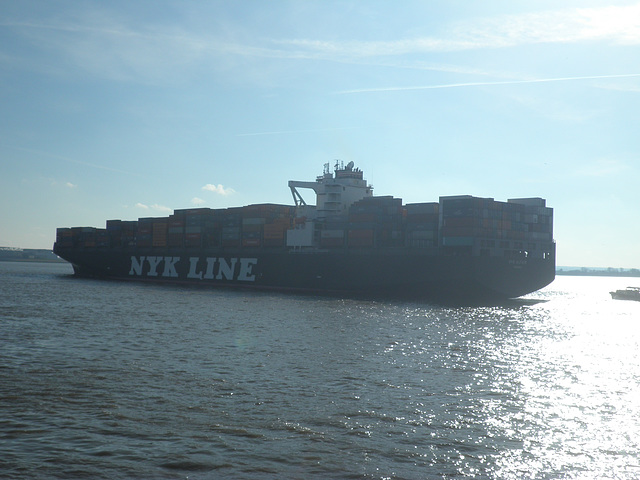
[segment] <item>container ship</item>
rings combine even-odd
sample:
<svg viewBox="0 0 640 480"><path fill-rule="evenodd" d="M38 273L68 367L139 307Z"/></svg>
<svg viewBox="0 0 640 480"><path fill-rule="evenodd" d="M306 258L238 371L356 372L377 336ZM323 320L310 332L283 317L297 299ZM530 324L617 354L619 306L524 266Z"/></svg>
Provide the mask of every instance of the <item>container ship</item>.
<svg viewBox="0 0 640 480"><path fill-rule="evenodd" d="M178 282L229 287L375 297L398 297L432 301L494 301L519 297L543 288L555 279L555 243L553 239L553 211L542 198L513 198L505 202L468 195L439 197L437 202L403 204L401 197L373 196L373 187L365 179L361 170L337 161L332 172L328 163L315 181L289 181L293 205L259 204L223 209L198 208L175 210L171 216L159 218L140 218L136 221L108 220L105 228L84 227L58 228L53 252L73 265L74 275L155 282ZM307 204L300 191L314 191L316 204Z"/></svg>

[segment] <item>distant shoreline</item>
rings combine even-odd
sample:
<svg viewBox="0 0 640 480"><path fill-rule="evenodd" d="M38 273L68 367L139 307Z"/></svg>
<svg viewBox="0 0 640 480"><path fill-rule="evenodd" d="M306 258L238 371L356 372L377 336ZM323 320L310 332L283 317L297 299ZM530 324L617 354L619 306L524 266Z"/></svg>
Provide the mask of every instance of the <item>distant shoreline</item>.
<svg viewBox="0 0 640 480"><path fill-rule="evenodd" d="M640 277L640 269L620 269L616 268L606 269L600 269L581 267L583 268L567 267L556 268L556 276L591 276L614 277Z"/></svg>
<svg viewBox="0 0 640 480"><path fill-rule="evenodd" d="M35 262L58 263L64 263L65 261L53 253L53 250L41 249L25 249L5 247L0 247L0 261L17 262Z"/></svg>

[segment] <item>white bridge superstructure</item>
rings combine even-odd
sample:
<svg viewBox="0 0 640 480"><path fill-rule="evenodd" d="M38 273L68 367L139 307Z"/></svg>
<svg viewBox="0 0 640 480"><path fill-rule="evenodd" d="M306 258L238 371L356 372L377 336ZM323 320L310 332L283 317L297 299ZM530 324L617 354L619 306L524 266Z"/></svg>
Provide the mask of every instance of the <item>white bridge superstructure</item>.
<svg viewBox="0 0 640 480"><path fill-rule="evenodd" d="M296 207L307 207L306 203L297 189L301 188L312 189L316 194L316 218L323 219L338 215L344 215L352 204L362 199L373 195L373 187L363 179L363 172L357 168L353 169L353 162L349 162L345 168L340 161L335 164L335 177L329 170L329 163L325 164L323 175L317 177L316 182L294 181L289 181L288 185L291 190Z"/></svg>
<svg viewBox="0 0 640 480"><path fill-rule="evenodd" d="M297 223L295 228L287 232L287 245L294 247L313 246L315 220L325 221L346 216L351 205L364 198L373 196L373 186L369 185L363 178L363 172L354 166L353 162L349 162L346 166L337 160L334 168L335 175L330 172L329 162L325 164L323 174L317 177L315 182L299 181L289 181L288 185L291 191L296 207L296 214L297 218L306 220ZM303 198L298 189L312 189L316 195L316 206L308 205Z"/></svg>

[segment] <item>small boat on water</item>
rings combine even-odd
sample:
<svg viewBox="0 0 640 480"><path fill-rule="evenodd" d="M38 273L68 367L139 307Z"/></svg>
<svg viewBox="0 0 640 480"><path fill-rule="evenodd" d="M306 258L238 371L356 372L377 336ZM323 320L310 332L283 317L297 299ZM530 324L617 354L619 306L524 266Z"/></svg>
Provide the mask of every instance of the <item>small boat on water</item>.
<svg viewBox="0 0 640 480"><path fill-rule="evenodd" d="M610 292L612 299L625 300L631 300L640 301L640 287L628 287L622 290L618 290Z"/></svg>

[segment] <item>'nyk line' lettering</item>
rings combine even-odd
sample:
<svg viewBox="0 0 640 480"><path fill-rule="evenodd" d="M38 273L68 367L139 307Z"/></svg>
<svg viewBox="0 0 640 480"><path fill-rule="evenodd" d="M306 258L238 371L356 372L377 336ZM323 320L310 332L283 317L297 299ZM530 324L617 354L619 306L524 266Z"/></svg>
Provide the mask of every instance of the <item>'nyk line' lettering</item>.
<svg viewBox="0 0 640 480"><path fill-rule="evenodd" d="M188 257L188 268L176 268L181 261L181 257L165 256L131 256L129 276L138 276L172 278L183 278L199 280L220 280L250 282L256 281L253 268L257 263L257 258L244 258Z"/></svg>

